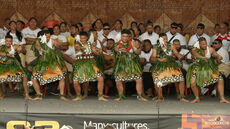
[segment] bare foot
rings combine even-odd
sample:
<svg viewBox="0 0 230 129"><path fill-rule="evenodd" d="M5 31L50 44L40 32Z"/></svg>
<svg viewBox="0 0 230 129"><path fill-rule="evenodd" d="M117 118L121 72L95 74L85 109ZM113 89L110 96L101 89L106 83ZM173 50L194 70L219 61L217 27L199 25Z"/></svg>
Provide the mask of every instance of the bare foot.
<svg viewBox="0 0 230 129"><path fill-rule="evenodd" d="M28 95L27 95L23 98L26 100L34 100Z"/></svg>
<svg viewBox="0 0 230 129"><path fill-rule="evenodd" d="M220 98L220 103L230 103L230 101L229 101L224 98L222 98L221 100Z"/></svg>
<svg viewBox="0 0 230 129"><path fill-rule="evenodd" d="M77 98L72 99L72 101L81 101L83 99L79 97L75 97Z"/></svg>
<svg viewBox="0 0 230 129"><path fill-rule="evenodd" d="M139 97L138 100L141 101L149 101L147 99L143 97Z"/></svg>
<svg viewBox="0 0 230 129"><path fill-rule="evenodd" d="M189 100L182 98L181 97L180 102L191 102Z"/></svg>
<svg viewBox="0 0 230 129"><path fill-rule="evenodd" d="M69 100L67 98L62 96L61 98L60 96L60 100L67 101Z"/></svg>
<svg viewBox="0 0 230 129"><path fill-rule="evenodd" d="M194 99L194 100L189 103L199 103L200 101L200 99Z"/></svg>
<svg viewBox="0 0 230 129"><path fill-rule="evenodd" d="M32 99L33 101L42 100L44 99L41 97L36 97Z"/></svg>
<svg viewBox="0 0 230 129"><path fill-rule="evenodd" d="M154 101L156 101L158 98L159 97L155 97L151 99Z"/></svg>
<svg viewBox="0 0 230 129"><path fill-rule="evenodd" d="M119 97L113 100L117 101L121 101L123 99Z"/></svg>
<svg viewBox="0 0 230 129"><path fill-rule="evenodd" d="M99 97L98 100L101 101L109 101L103 97Z"/></svg>

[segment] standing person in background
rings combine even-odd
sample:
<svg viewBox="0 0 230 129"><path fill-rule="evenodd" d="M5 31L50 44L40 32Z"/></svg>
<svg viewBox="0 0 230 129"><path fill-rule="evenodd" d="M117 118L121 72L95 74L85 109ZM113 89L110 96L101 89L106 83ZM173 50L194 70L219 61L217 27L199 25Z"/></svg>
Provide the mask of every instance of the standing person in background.
<svg viewBox="0 0 230 129"><path fill-rule="evenodd" d="M11 18L6 17L8 18L5 18L3 27L2 28L5 34L9 31L10 27L9 24L11 20L9 19Z"/></svg>
<svg viewBox="0 0 230 129"><path fill-rule="evenodd" d="M62 35L66 37L70 35L70 32L68 30L67 23L65 22L61 22L60 25L60 35Z"/></svg>
<svg viewBox="0 0 230 129"><path fill-rule="evenodd" d="M138 28L140 31L139 35L141 35L146 32L146 28L144 24L145 23L139 23Z"/></svg>
<svg viewBox="0 0 230 129"><path fill-rule="evenodd" d="M103 33L103 21L100 19L96 19L92 25L92 26L97 32L98 36L101 36Z"/></svg>
<svg viewBox="0 0 230 129"><path fill-rule="evenodd" d="M216 34L219 33L220 33L220 24L216 23L218 24L215 24L214 31Z"/></svg>
<svg viewBox="0 0 230 129"><path fill-rule="evenodd" d="M152 22L148 22L146 26L147 30L146 28L147 31L141 35L140 35L139 39L142 41L148 39L151 41L152 45L158 44L157 43L157 41L159 37L159 35L154 32L153 23Z"/></svg>
<svg viewBox="0 0 230 129"><path fill-rule="evenodd" d="M66 37L67 39L68 44L69 42L69 48L72 47L74 47L75 39L79 32L79 29L77 25L76 24L72 24L74 25L71 25L70 30L70 35L69 35ZM62 35L61 33L60 35ZM60 27L61 29L61 26Z"/></svg>
<svg viewBox="0 0 230 129"><path fill-rule="evenodd" d="M171 24L171 29L166 33L168 40L169 43L172 43L174 39L178 39L180 41L182 48L186 48L187 47L187 43L185 37L179 33L177 32L178 24L174 22L172 23Z"/></svg>
<svg viewBox="0 0 230 129"><path fill-rule="evenodd" d="M114 26L114 30L111 31L108 36L109 40L111 38L112 39L116 42L118 42L117 37L118 34L121 34L121 32L123 24L121 20L119 19L118 18L115 22Z"/></svg>
<svg viewBox="0 0 230 129"><path fill-rule="evenodd" d="M201 23L200 22L197 26L197 29L196 34L192 35L190 39L188 44L190 47L194 45L199 39L200 37L204 37L206 40L209 46L211 44L210 41L210 37L206 34L204 33L205 25Z"/></svg>
<svg viewBox="0 0 230 129"><path fill-rule="evenodd" d="M161 27L159 25L155 25L154 28L154 32L158 34L158 36L161 32Z"/></svg>
<svg viewBox="0 0 230 129"><path fill-rule="evenodd" d="M23 28L24 30L25 23L23 21L19 20L18 20L16 24L18 25L16 25L17 31L22 32Z"/></svg>
<svg viewBox="0 0 230 129"><path fill-rule="evenodd" d="M35 17L31 17L29 20L28 25L29 23L29 26L23 29L22 32L23 35L25 39L26 43L26 51L25 62L28 64L37 57L34 56L33 50L32 52L31 48L31 45L37 37L38 32L42 30L41 29L37 27L37 19Z"/></svg>
<svg viewBox="0 0 230 129"><path fill-rule="evenodd" d="M100 41L102 48L103 51L105 51L105 46L107 46L108 34L109 36L110 30L110 25L108 23L104 23L103 26L103 34L102 35L98 35L98 40Z"/></svg>
<svg viewBox="0 0 230 129"><path fill-rule="evenodd" d="M225 50L229 51L228 52L230 56L230 35L228 31L228 23L224 22L220 24L220 33L218 33L212 36L211 40L212 42L216 39L220 39L222 41L222 45L224 46L222 46Z"/></svg>
<svg viewBox="0 0 230 129"><path fill-rule="evenodd" d="M84 31L83 24L80 22L78 22L77 25L79 29L79 33L83 31Z"/></svg>

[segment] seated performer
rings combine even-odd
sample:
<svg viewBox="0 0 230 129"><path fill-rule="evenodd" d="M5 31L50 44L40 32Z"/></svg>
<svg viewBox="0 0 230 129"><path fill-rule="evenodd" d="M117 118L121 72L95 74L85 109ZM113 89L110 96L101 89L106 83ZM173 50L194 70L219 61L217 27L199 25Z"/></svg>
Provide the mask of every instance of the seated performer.
<svg viewBox="0 0 230 129"><path fill-rule="evenodd" d="M119 96L116 100L119 101L123 99L125 99L124 92L123 82L131 81L135 80L136 82L136 88L138 96L138 100L144 101L148 101L146 99L142 97L143 88L142 79L142 70L141 68L139 56L138 56L141 52L140 44L139 42L141 41L134 40L136 41L132 42L128 40L130 32L129 30L125 29L121 31L121 39L116 45L114 49L115 60L114 69L114 75Z"/></svg>
<svg viewBox="0 0 230 129"><path fill-rule="evenodd" d="M205 38L201 37L200 39L199 37L199 42L197 42L192 50L192 53L195 58L195 62L190 65L188 69L188 71L186 77L187 87L191 86L191 87L196 98L192 101L191 102L191 103L195 103L200 102L199 93L199 88L205 87L212 84L217 83L217 87L219 94L219 98L221 103L230 103L229 101L225 99L224 94L224 82L222 77L218 69L218 67L214 62L214 61L213 57L219 60L219 61L222 60L222 57L218 54L216 52L212 47L207 46L207 42Z"/></svg>
<svg viewBox="0 0 230 129"><path fill-rule="evenodd" d="M39 84L40 82L40 85L44 85L52 82L59 81L60 95L60 100L62 100L66 101L65 94L64 95L65 79L64 81L66 70L64 61L61 56L61 53L55 50L55 45L56 47L59 43L50 38L50 31L46 30L44 31L39 32L40 35L38 39L34 41L34 42L31 48L34 52L37 57L37 59L35 65L33 65L32 76L32 80L34 88L36 92L36 97L32 100L42 100L43 95L41 93Z"/></svg>
<svg viewBox="0 0 230 129"><path fill-rule="evenodd" d="M184 86L185 86L184 82L184 78L180 67L176 61L174 57L174 56L178 58L179 59L183 58L183 55L179 54L179 53L175 48L173 44L169 43L168 44L168 39L166 34L165 33L161 33L160 36L158 43L153 50L152 55L150 58L150 60L153 64L152 70L153 72L153 78L155 86L155 90L156 90L158 96L153 98L153 100L161 102L165 100L164 99L162 92L162 86L165 86L170 83L174 83L176 84L174 85L179 87L180 97L180 101L184 102L188 102L189 101L185 99L184 92Z"/></svg>
<svg viewBox="0 0 230 129"><path fill-rule="evenodd" d="M73 64L73 78L75 91L77 95L73 100L74 101L78 101L83 99L81 93L81 88L80 84L83 83L85 83L91 81L98 81L98 100L101 101L107 101L107 99L105 99L103 94L104 82L103 75L99 68L98 68L95 56L96 55L100 54L100 50L94 46L97 44L91 44L88 40L89 37L88 36L87 32L80 32L80 41L79 41L75 43L75 48L74 52L70 55L71 57L67 56L69 55L64 55L64 59L69 62ZM80 47L80 51L79 49Z"/></svg>
<svg viewBox="0 0 230 129"><path fill-rule="evenodd" d="M7 35L5 38L5 45L0 46L0 84L5 85L4 83L20 82L23 81L24 91L24 95L25 99L31 99L29 95L27 83L27 77L21 64L17 59L16 56L15 58L16 53L20 53L22 51L22 47L17 45L12 45L13 43L13 38L11 35ZM0 91L0 98L1 100L4 96L4 92L1 91L1 88Z"/></svg>

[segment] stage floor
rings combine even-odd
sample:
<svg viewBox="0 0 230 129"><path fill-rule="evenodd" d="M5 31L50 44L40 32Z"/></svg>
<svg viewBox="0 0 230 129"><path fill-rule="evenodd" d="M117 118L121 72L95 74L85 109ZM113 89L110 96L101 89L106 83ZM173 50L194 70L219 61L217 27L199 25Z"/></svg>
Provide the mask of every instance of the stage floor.
<svg viewBox="0 0 230 129"><path fill-rule="evenodd" d="M90 96L84 100L80 101L69 101L65 102L58 99L58 96L51 96L49 95L41 101L28 101L29 113L65 113L88 114L157 114L158 112L157 103L150 100L146 102L137 101L136 97L128 96L127 99L119 102L112 100L116 97L110 97L108 102L97 101L96 96ZM203 100L199 103L195 104L179 102L174 96L170 96L165 98L165 102L158 103L160 108L160 114L226 114L224 115L230 114L229 110L230 104L219 103L217 97L205 96ZM15 95L13 96L8 96L4 99L0 101L0 111L7 112L25 112L25 101L22 96ZM187 98L191 100L192 96ZM230 99L228 96L227 99Z"/></svg>

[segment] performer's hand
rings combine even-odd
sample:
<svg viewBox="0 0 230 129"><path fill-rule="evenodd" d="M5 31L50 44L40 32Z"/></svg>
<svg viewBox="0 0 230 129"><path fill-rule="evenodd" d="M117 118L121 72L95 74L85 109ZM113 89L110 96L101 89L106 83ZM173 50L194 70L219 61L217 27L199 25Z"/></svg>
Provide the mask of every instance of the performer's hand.
<svg viewBox="0 0 230 129"><path fill-rule="evenodd" d="M146 59L144 58L140 58L140 62L143 63L147 62L146 61Z"/></svg>
<svg viewBox="0 0 230 129"><path fill-rule="evenodd" d="M159 58L158 61L162 62L166 62L167 60L167 58Z"/></svg>
<svg viewBox="0 0 230 129"><path fill-rule="evenodd" d="M8 57L10 57L14 58L14 54L7 54Z"/></svg>
<svg viewBox="0 0 230 129"><path fill-rule="evenodd" d="M121 53L122 52L126 52L124 48L120 48Z"/></svg>
<svg viewBox="0 0 230 129"><path fill-rule="evenodd" d="M112 53L112 51L110 50L106 50L106 53L109 55L113 54Z"/></svg>
<svg viewBox="0 0 230 129"><path fill-rule="evenodd" d="M204 59L205 60L209 58L207 57L203 57L200 59Z"/></svg>

